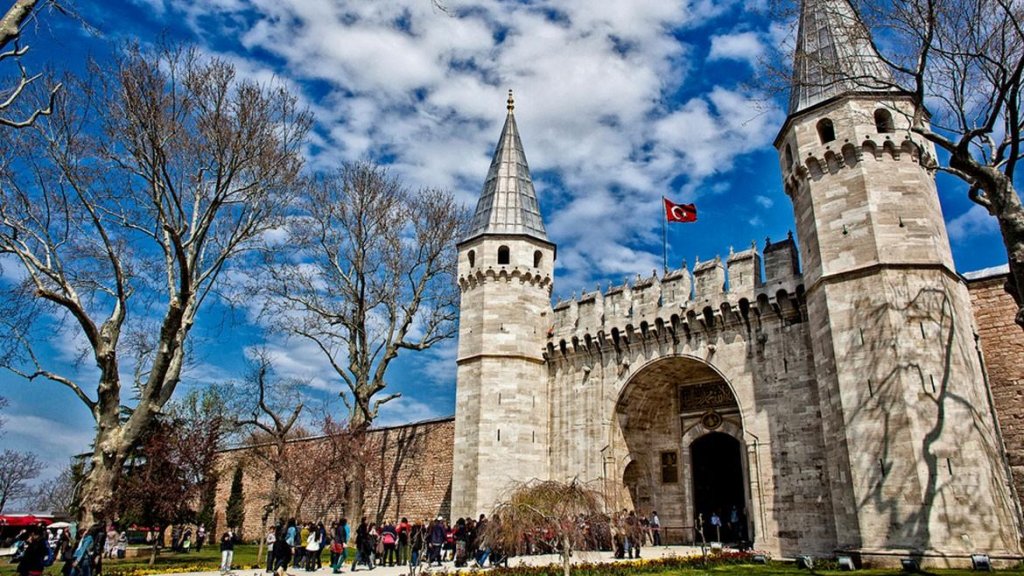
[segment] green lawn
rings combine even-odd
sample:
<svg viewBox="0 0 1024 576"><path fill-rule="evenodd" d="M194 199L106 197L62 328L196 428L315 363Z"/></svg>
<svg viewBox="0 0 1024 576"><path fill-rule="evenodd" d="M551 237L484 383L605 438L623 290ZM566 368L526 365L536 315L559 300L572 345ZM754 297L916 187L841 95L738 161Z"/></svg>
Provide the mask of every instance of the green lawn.
<svg viewBox="0 0 1024 576"><path fill-rule="evenodd" d="M631 570L618 563L618 569L608 570L620 574L627 571L630 575L687 576L719 575L754 576L849 576L849 573L832 570L816 570L812 572L798 569L791 563L774 562L767 565L729 564L699 568L670 568L658 566L635 566ZM139 576L164 572L170 573L188 571L215 570L219 567L220 555L218 547L205 547L202 552L178 553L164 551L157 557L156 566L148 566L148 556L121 560L104 559L104 574L135 574ZM237 545L235 549L234 564L236 568L247 569L255 565L257 545ZM901 574L900 570L861 570L856 572L856 576L892 576ZM969 570L938 570L924 573L942 576L978 576ZM534 576L543 570L514 568L507 571L507 576ZM0 565L0 576L16 576L15 565L3 561ZM1011 570L1001 571L999 574L1024 576L1024 568L1019 566ZM47 576L60 576L60 566L55 565L46 571ZM560 569L542 571L555 576L561 576ZM325 550L324 561L328 562L329 554ZM592 572L584 570L585 574L599 573L600 569Z"/></svg>
<svg viewBox="0 0 1024 576"><path fill-rule="evenodd" d="M164 569L175 572L179 572L188 567L195 566L195 570L215 570L219 567L220 559L219 549L216 545L212 547L204 547L202 552L179 553L163 550L157 557L155 567L149 567L149 549L145 549L143 556L121 560L113 559L104 559L103 564L104 572L126 571L135 569L156 570ZM257 551L257 545L240 545L235 546L234 565L239 567L248 568L254 564ZM0 564L0 576L16 576L16 565L3 560ZM45 571L47 575L60 576L61 565L56 564ZM329 553L325 552L323 557L327 558Z"/></svg>

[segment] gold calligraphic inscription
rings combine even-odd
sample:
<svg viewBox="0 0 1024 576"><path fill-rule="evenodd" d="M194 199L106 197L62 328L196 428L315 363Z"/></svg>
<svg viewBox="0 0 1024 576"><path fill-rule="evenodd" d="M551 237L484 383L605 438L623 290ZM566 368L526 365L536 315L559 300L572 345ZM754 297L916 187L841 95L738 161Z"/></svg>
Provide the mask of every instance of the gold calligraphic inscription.
<svg viewBox="0 0 1024 576"><path fill-rule="evenodd" d="M732 393L725 382L710 382L693 385L683 385L679 387L679 404L681 412L688 412L718 408L727 408L736 406Z"/></svg>

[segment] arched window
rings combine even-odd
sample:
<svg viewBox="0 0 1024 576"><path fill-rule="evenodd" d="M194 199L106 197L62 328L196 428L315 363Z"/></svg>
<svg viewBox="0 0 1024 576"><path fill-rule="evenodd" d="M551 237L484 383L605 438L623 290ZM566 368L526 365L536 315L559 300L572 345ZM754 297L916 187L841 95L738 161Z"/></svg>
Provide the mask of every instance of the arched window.
<svg viewBox="0 0 1024 576"><path fill-rule="evenodd" d="M895 131L891 113L885 109L877 109L874 113L874 117L876 128L878 133L891 133Z"/></svg>
<svg viewBox="0 0 1024 576"><path fill-rule="evenodd" d="M534 252L534 266L535 268L539 268L541 266L543 255L541 251L538 250Z"/></svg>
<svg viewBox="0 0 1024 576"><path fill-rule="evenodd" d="M793 166L794 158L791 145L787 143L785 149L785 160L787 168Z"/></svg>
<svg viewBox="0 0 1024 576"><path fill-rule="evenodd" d="M817 132L822 143L826 143L836 140L835 131L833 123L830 119L826 118L821 120L817 124Z"/></svg>
<svg viewBox="0 0 1024 576"><path fill-rule="evenodd" d="M510 262L510 252L508 246L500 246L498 249L498 265L508 265Z"/></svg>
<svg viewBox="0 0 1024 576"><path fill-rule="evenodd" d="M470 268L476 267L475 266L475 251L471 249L468 253L468 260Z"/></svg>

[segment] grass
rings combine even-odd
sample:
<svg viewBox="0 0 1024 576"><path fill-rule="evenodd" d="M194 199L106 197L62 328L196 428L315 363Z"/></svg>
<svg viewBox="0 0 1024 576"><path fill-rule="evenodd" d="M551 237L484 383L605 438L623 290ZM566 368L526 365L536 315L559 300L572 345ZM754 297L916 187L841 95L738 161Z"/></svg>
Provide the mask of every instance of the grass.
<svg viewBox="0 0 1024 576"><path fill-rule="evenodd" d="M677 562L650 561L593 565L573 570L573 576L705 576L709 575L752 576L852 576L828 564L814 571L800 570L793 563L771 562L767 565L747 564L738 558L705 567L697 565L684 566ZM122 560L104 559L104 576L146 576L155 574L217 570L220 562L220 550L216 547L206 547L202 552L179 553L162 551L153 567L148 564L148 551L144 556ZM562 576L560 567L515 567L490 571L495 576ZM234 567L241 569L249 569L256 564L257 545L241 544L235 546ZM858 570L853 576L898 576L904 573L894 569ZM925 575L946 576L977 576L978 573L967 570L935 570L921 573ZM0 565L0 576L16 576L16 565L3 561ZM999 573L1008 576L1024 576L1024 567L1019 566ZM62 563L46 569L46 576L60 576ZM323 558L328 563L329 554L325 550ZM440 576L445 571L433 570L435 575Z"/></svg>
<svg viewBox="0 0 1024 576"><path fill-rule="evenodd" d="M149 566L150 552L149 548L144 548L140 556L121 560L108 558L103 560L103 568L104 574L143 572L149 573L195 571L219 569L220 553L218 545L204 547L201 552L178 553L164 550L158 555L154 566ZM233 565L248 568L256 563L257 545L240 544L235 546ZM0 563L0 576L16 576L16 565L5 560ZM63 563L59 561L45 571L46 576L60 576ZM329 558L326 551L323 558Z"/></svg>

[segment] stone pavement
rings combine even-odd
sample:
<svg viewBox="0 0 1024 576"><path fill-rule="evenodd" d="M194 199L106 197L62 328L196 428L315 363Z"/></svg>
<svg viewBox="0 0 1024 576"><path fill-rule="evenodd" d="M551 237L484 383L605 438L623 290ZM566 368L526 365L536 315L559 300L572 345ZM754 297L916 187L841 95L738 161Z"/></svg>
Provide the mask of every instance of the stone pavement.
<svg viewBox="0 0 1024 576"><path fill-rule="evenodd" d="M641 552L642 559L673 557L686 557L701 554L700 546L662 546L660 547L644 547ZM560 556L553 554L546 555L518 556L509 559L509 567L525 565L531 566L560 565ZM574 552L573 562L601 563L630 562L630 559L616 560L610 552ZM370 576L400 576L408 574L408 567L404 566L387 567L379 566L372 571L360 566L355 573ZM446 562L441 568L435 565L427 569L423 563L417 572L426 575L433 573L474 572L486 572L490 568L480 569L470 567L455 569L452 562ZM309 572L299 569L288 572L292 576L331 576L331 568L325 567L317 571ZM237 569L230 572L234 576L268 576L264 569ZM174 576L221 576L219 571L208 571L180 574ZM351 560L344 567L342 574L350 574Z"/></svg>

